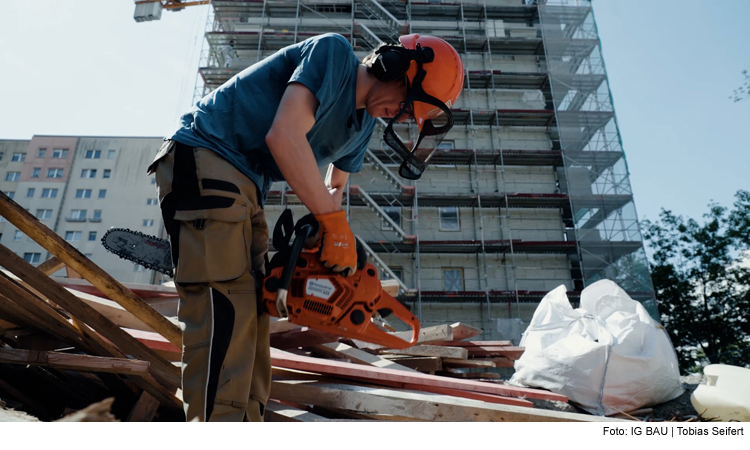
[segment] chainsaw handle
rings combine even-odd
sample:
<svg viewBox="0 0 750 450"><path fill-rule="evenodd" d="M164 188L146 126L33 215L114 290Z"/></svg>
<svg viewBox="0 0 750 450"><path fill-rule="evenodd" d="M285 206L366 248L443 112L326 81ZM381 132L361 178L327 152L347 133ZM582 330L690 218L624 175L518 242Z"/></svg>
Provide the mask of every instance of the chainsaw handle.
<svg viewBox="0 0 750 450"><path fill-rule="evenodd" d="M313 226L306 224L299 228L299 229L295 234L295 238L292 244L288 259L282 272L279 288L288 291L296 267L297 261L302 250L304 242L310 235L313 230Z"/></svg>

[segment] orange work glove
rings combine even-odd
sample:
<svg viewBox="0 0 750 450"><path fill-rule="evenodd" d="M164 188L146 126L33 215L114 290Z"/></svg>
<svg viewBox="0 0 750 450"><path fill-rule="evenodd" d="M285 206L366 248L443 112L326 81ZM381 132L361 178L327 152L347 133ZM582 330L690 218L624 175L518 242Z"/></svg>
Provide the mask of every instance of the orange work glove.
<svg viewBox="0 0 750 450"><path fill-rule="evenodd" d="M320 259L326 267L331 268L335 272L341 272L346 276L351 276L356 272L357 260L357 255L355 238L346 219L346 214L344 210L340 210L332 213L315 215L315 218L321 226L322 248Z"/></svg>

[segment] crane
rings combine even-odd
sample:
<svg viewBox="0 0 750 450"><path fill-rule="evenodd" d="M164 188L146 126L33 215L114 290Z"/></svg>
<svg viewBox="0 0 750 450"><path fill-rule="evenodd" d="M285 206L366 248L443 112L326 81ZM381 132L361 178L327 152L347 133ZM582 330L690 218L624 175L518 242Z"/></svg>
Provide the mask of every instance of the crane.
<svg viewBox="0 0 750 450"><path fill-rule="evenodd" d="M136 22L140 22L156 20L160 20L162 10L165 9L173 11L178 11L190 6L195 6L209 4L211 0L198 0L194 1L178 0L136 0L134 18Z"/></svg>

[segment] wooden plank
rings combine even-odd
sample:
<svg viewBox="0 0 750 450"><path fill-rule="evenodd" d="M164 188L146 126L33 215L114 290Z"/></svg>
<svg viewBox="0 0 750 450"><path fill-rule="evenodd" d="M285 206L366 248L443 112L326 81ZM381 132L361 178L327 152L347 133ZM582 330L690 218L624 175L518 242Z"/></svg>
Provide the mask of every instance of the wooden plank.
<svg viewBox="0 0 750 450"><path fill-rule="evenodd" d="M151 422L155 415L160 404L161 403L147 392L143 391L130 413L126 421L131 422Z"/></svg>
<svg viewBox="0 0 750 450"><path fill-rule="evenodd" d="M392 280L380 280L381 286L383 291L389 294L394 297L396 297L400 288L398 281L390 279Z"/></svg>
<svg viewBox="0 0 750 450"><path fill-rule="evenodd" d="M442 359L438 357L408 356L394 355L387 355L388 359L398 364L415 370L421 372L433 372L442 370Z"/></svg>
<svg viewBox="0 0 750 450"><path fill-rule="evenodd" d="M280 333L275 333L270 335L270 346L279 349L291 349L301 347L306 347L321 344L334 342L338 341L339 337L335 335L312 329L308 327L302 327L304 328L294 329Z"/></svg>
<svg viewBox="0 0 750 450"><path fill-rule="evenodd" d="M498 356L503 356L513 360L519 359L523 353L525 349L524 347L512 346L480 346L476 347L467 347L470 356L475 357Z"/></svg>
<svg viewBox="0 0 750 450"><path fill-rule="evenodd" d="M467 380L452 379L420 373L409 373L402 371L358 365L302 356L286 353L281 353L271 349L272 366L282 367L324 374L328 374L376 383L387 381L398 383L410 383L414 385L427 385L500 395L520 397L567 402L568 398L562 395L535 389L515 387Z"/></svg>
<svg viewBox="0 0 750 450"><path fill-rule="evenodd" d="M269 333L272 334L279 333L295 329L303 328L296 324L290 323L287 318L282 319L278 319L274 317L270 317L269 329Z"/></svg>
<svg viewBox="0 0 750 450"><path fill-rule="evenodd" d="M50 276L65 266L65 264L55 257L53 255L52 257L38 266L36 268L46 275Z"/></svg>
<svg viewBox="0 0 750 450"><path fill-rule="evenodd" d="M479 329L460 322L455 323L450 325L453 335L453 340L460 341L481 335L483 331Z"/></svg>
<svg viewBox="0 0 750 450"><path fill-rule="evenodd" d="M66 290L74 295L79 299L87 304L104 316L117 326L127 328L153 332L153 329L117 303L106 299L72 289L66 287Z"/></svg>
<svg viewBox="0 0 750 450"><path fill-rule="evenodd" d="M498 421L537 422L543 421L622 422L616 419L587 415L494 404L474 400L427 393L397 391L389 389L374 388L341 384L330 384L306 381L289 381L283 380L272 382L272 397L281 400L288 400L329 407L379 414L390 414L417 418L422 420L455 422L464 421L479 421L483 422Z"/></svg>
<svg viewBox="0 0 750 450"><path fill-rule="evenodd" d="M153 332L147 332L139 330L123 328L123 330L145 345L153 350L169 361L181 362L182 350L167 340L162 336Z"/></svg>
<svg viewBox="0 0 750 450"><path fill-rule="evenodd" d="M80 274L111 299L115 301L176 345L181 346L181 332L179 328L122 285L105 271L95 264L53 231L44 225L27 211L11 199L4 193L0 191L0 214L16 227L56 257L66 265ZM10 271L16 273L13 268L5 266Z"/></svg>
<svg viewBox="0 0 750 450"><path fill-rule="evenodd" d="M265 407L264 420L266 422L330 422L332 420L307 411L296 408L276 402L272 400L269 400Z"/></svg>
<svg viewBox="0 0 750 450"><path fill-rule="evenodd" d="M501 378L500 374L489 372L461 372L456 369L447 368L447 370L435 374L442 376L452 377L468 379L491 379L496 380Z"/></svg>
<svg viewBox="0 0 750 450"><path fill-rule="evenodd" d="M415 370L388 359L383 358L355 348L343 343L328 343L317 345L312 347L313 351L322 354L326 356L335 358L348 359L358 364L370 365L375 367L379 367L410 372L415 372Z"/></svg>
<svg viewBox="0 0 750 450"><path fill-rule="evenodd" d="M494 357L490 358L483 359L486 361L492 361L495 365L495 367L510 367L508 368L514 367L514 360L506 357Z"/></svg>
<svg viewBox="0 0 750 450"><path fill-rule="evenodd" d="M437 343L433 345L445 345L450 346L472 348L470 347L493 346L511 346L513 345L511 341L457 341L453 341Z"/></svg>
<svg viewBox="0 0 750 450"><path fill-rule="evenodd" d="M449 341L453 340L452 327L446 324L432 327L421 328L418 338L417 344L430 344L436 342ZM385 347L380 345L368 343L360 340L352 340L359 349L380 349ZM407 331L394 333L394 334L401 339L409 341L412 335L412 331Z"/></svg>
<svg viewBox="0 0 750 450"><path fill-rule="evenodd" d="M118 421L110 411L115 398L111 397L91 405L81 410L75 412L55 421L56 422L116 422Z"/></svg>
<svg viewBox="0 0 750 450"><path fill-rule="evenodd" d="M54 368L90 372L100 372L122 374L148 374L149 362L120 358L101 357L95 356L19 349L5 348L0 348L0 363L31 365L39 365Z"/></svg>
<svg viewBox="0 0 750 450"><path fill-rule="evenodd" d="M7 269L26 282L32 285L51 301L61 306L98 332L125 352L132 355L136 358L150 362L152 373L172 386L179 386L181 381L180 369L176 367L136 340L95 310L45 275L40 273L31 265L4 246L0 245L0 260ZM0 201L0 210L2 210L2 201Z"/></svg>
<svg viewBox="0 0 750 450"><path fill-rule="evenodd" d="M448 358L443 358L442 360L444 367L459 368L465 368L488 367L496 367L494 361L488 360L462 359Z"/></svg>
<svg viewBox="0 0 750 450"><path fill-rule="evenodd" d="M418 356L430 356L463 359L468 358L469 351L463 348L427 345L417 345L404 349L386 349L380 350L381 353L388 354L398 354Z"/></svg>

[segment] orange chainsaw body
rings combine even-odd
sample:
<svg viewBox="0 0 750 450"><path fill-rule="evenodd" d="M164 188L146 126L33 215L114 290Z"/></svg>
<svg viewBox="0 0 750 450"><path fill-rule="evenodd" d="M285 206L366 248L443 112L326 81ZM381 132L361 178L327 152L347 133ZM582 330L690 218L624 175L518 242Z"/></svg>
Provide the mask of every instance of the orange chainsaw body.
<svg viewBox="0 0 750 450"><path fill-rule="evenodd" d="M352 277L346 277L323 266L316 253L302 251L299 255L286 297L286 312L291 323L308 327L335 335L356 339L397 349L412 347L417 341L420 328L420 324L416 317L401 303L382 289L377 271L372 264L368 263ZM264 280L264 286L262 290L262 305L264 311L275 317L283 317L277 306L278 283L282 275L283 267L275 267ZM412 328L411 340L407 341L383 329L371 320L377 311L387 310Z"/></svg>

